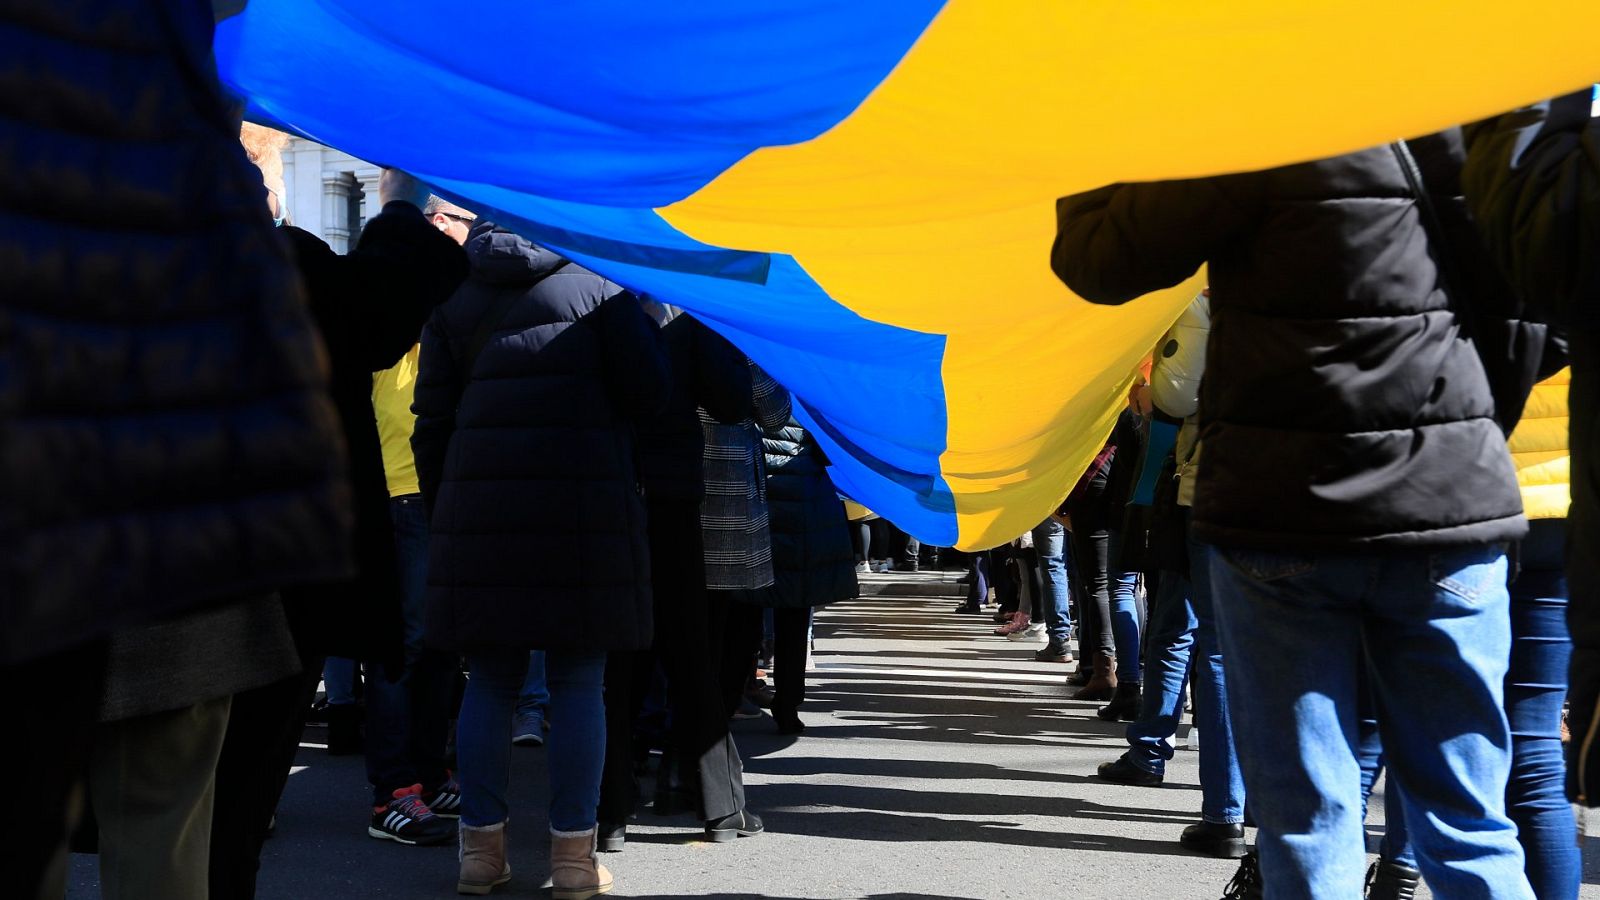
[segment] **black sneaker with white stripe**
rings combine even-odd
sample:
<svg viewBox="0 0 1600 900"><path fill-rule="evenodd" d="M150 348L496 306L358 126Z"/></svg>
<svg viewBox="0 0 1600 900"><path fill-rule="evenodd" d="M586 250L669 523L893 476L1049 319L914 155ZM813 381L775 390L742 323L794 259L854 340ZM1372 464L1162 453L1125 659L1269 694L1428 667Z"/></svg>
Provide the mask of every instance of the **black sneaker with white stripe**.
<svg viewBox="0 0 1600 900"><path fill-rule="evenodd" d="M456 831L455 824L434 814L423 800L421 784L396 790L391 801L386 805L374 808L368 831L371 837L390 840L409 845L434 845L450 842Z"/></svg>
<svg viewBox="0 0 1600 900"><path fill-rule="evenodd" d="M445 781L435 790L423 794L423 800L433 814L442 818L458 819L461 811L461 787L453 773L448 773Z"/></svg>

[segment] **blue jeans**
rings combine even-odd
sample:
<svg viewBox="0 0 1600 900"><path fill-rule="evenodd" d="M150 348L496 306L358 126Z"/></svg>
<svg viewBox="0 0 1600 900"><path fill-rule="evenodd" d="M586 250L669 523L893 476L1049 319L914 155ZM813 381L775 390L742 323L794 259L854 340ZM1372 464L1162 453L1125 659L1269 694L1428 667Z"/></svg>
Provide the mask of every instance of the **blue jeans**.
<svg viewBox="0 0 1600 900"><path fill-rule="evenodd" d="M1070 639L1072 622L1070 617L1065 528L1053 519L1048 519L1032 530L1032 539L1041 570L1044 595L1041 605L1049 639L1065 646Z"/></svg>
<svg viewBox="0 0 1600 900"><path fill-rule="evenodd" d="M322 670L327 702L329 706L350 705L356 703L355 686L358 675L358 663L352 659L341 657L327 657Z"/></svg>
<svg viewBox="0 0 1600 900"><path fill-rule="evenodd" d="M606 654L601 651L548 651L545 655L547 681L550 691L548 715L552 728L546 744L550 798L549 817L551 831L571 834L595 828L605 750L603 688ZM527 672L530 654L520 650L497 650L468 654L469 679L458 723L457 750L462 797L462 822L475 828L505 822L509 815L508 792L510 765L512 718Z"/></svg>
<svg viewBox="0 0 1600 900"><path fill-rule="evenodd" d="M1212 549L1191 539L1188 546L1191 578L1191 606L1196 623L1192 662L1193 670L1194 720L1199 732L1199 763L1202 794L1202 819L1212 823L1243 823L1246 791L1227 695L1222 651L1213 608Z"/></svg>
<svg viewBox="0 0 1600 900"><path fill-rule="evenodd" d="M1564 792L1565 762L1560 741L1560 724L1571 645L1566 624L1567 595L1563 553L1566 523L1562 520L1537 520L1521 548L1522 570L1509 587L1512 646L1509 669L1505 681L1505 708L1512 737L1512 766L1506 792L1507 816L1516 824L1525 859L1525 872L1536 896L1543 900L1572 900L1577 897L1581 878L1581 855L1575 839L1576 822ZM1390 810L1388 834L1395 853L1409 853L1403 819ZM1385 857L1392 858L1390 843L1385 845Z"/></svg>
<svg viewBox="0 0 1600 900"><path fill-rule="evenodd" d="M530 651L529 656L529 666L518 699L516 710L517 716L535 715L543 718L549 703L550 695L546 680L544 651Z"/></svg>
<svg viewBox="0 0 1600 900"><path fill-rule="evenodd" d="M382 664L372 664L368 685L366 748L367 771L377 806L390 801L394 790L420 783L429 790L439 787L448 777L445 754L456 670L454 656L424 647L423 634L429 535L428 515L420 494L391 498L390 509L396 548L405 644L405 660L401 672L390 672Z"/></svg>
<svg viewBox="0 0 1600 900"><path fill-rule="evenodd" d="M1462 547L1436 552L1312 556L1214 549L1211 570L1229 665L1239 689L1231 696L1268 897L1275 899L1360 897L1365 867L1359 749L1364 665L1376 703L1385 759L1401 791L1419 866L1437 897L1532 900L1514 824L1505 816L1504 790L1511 762L1511 735L1501 703L1511 645L1504 548Z"/></svg>
<svg viewBox="0 0 1600 900"><path fill-rule="evenodd" d="M1183 574L1163 569L1159 574L1150 603L1147 631L1149 652L1139 718L1127 727L1126 736L1130 749L1125 756L1128 761L1150 772L1164 775L1164 765L1175 755L1171 741L1181 721L1189 675L1196 623L1190 600L1190 582Z"/></svg>
<svg viewBox="0 0 1600 900"><path fill-rule="evenodd" d="M1136 683L1142 680L1141 651L1142 647L1138 605L1138 591L1140 576L1136 573L1121 573L1112 577L1110 588L1111 624L1118 656L1119 680Z"/></svg>

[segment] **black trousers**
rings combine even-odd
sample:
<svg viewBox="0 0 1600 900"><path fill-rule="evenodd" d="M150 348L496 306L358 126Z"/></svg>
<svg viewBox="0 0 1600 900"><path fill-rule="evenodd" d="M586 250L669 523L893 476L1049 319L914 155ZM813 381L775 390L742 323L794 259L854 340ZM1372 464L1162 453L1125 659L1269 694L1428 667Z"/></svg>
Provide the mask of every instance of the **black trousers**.
<svg viewBox="0 0 1600 900"><path fill-rule="evenodd" d="M255 895L262 846L268 834L268 826L284 790L323 667L323 656L308 656L302 651L302 673L268 685L236 694L217 768L210 857L210 896L232 900L251 900Z"/></svg>
<svg viewBox="0 0 1600 900"><path fill-rule="evenodd" d="M9 788L17 802L15 815L5 817L0 828L7 864L0 867L0 896L30 900L61 897L66 890L67 842L85 806L85 777L105 680L106 644L95 642L24 663L0 667L0 692L7 713L17 725L0 744L0 764L14 776Z"/></svg>
<svg viewBox="0 0 1600 900"><path fill-rule="evenodd" d="M655 630L653 652L667 678L671 721L670 755L684 784L698 787L703 819L718 819L742 809L745 802L741 759L728 728L719 675L727 613L726 598L705 588L705 572L698 503L657 502L649 506L649 526ZM639 654L612 654L607 665L607 747L598 818L610 822L625 822L633 807L632 746L634 723L655 660Z"/></svg>
<svg viewBox="0 0 1600 900"><path fill-rule="evenodd" d="M804 700L806 683L805 663L808 650L808 635L812 613L811 608L780 608L774 610L774 685L775 689L774 712L795 712Z"/></svg>

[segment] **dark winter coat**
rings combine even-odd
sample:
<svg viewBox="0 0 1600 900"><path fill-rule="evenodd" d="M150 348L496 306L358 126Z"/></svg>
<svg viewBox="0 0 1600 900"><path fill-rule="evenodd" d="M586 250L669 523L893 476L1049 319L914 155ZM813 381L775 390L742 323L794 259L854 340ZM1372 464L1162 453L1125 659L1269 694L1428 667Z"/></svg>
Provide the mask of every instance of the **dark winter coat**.
<svg viewBox="0 0 1600 900"><path fill-rule="evenodd" d="M1389 146L1258 173L1198 180L1117 186L1061 200L1053 267L1064 282L1091 302L1119 303L1180 282L1209 263L1213 321L1200 409L1203 442L1192 524L1196 537L1211 543L1285 552L1437 547L1519 539L1527 528L1496 405L1478 355L1460 333L1412 193ZM1473 268L1474 302L1501 312L1517 305L1482 253L1471 253L1473 234L1461 202L1442 204L1461 256ZM1411 142L1434 196L1457 197L1462 150L1458 131Z"/></svg>
<svg viewBox="0 0 1600 900"><path fill-rule="evenodd" d="M704 495L704 437L698 410L704 409L711 418L723 424L738 424L748 416L752 388L750 368L743 354L724 338L678 308L647 301L644 308L658 324L671 371L670 390L662 411L638 427L640 473L649 505L667 503L700 504Z"/></svg>
<svg viewBox="0 0 1600 900"><path fill-rule="evenodd" d="M766 494L765 463L761 440L762 429L779 427L789 419L791 407L790 393L750 361L752 391L745 410L746 418L737 424L722 424L701 409L700 416L705 443L704 456L705 498L701 513L708 590L748 591L768 587L774 583L769 512Z"/></svg>
<svg viewBox="0 0 1600 900"><path fill-rule="evenodd" d="M1547 311L1570 327L1572 371L1569 398L1572 503L1568 523L1568 620L1573 646L1570 674L1571 725L1574 754L1568 766L1568 795L1588 806L1600 805L1600 740L1589 740L1600 720L1600 119L1592 117L1589 90L1501 116L1470 129L1471 148L1462 181L1491 251L1528 303Z"/></svg>
<svg viewBox="0 0 1600 900"><path fill-rule="evenodd" d="M413 410L418 414L413 440L419 480L431 513L427 623L430 642L451 648L634 650L652 643L651 600L645 514L636 465L634 425L658 414L667 395L669 371L656 328L633 295L609 281L490 223L479 222L466 242L472 276L431 319L424 333ZM471 340L500 299L510 300L469 370L464 363Z"/></svg>
<svg viewBox="0 0 1600 900"><path fill-rule="evenodd" d="M820 448L797 421L791 418L781 427L762 429L775 584L740 598L764 605L787 608L819 607L858 595L854 555L844 506L826 471L827 462Z"/></svg>
<svg viewBox="0 0 1600 900"><path fill-rule="evenodd" d="M332 391L349 457L349 473L354 496L354 553L358 569L355 578L284 591L285 607L302 650L313 655L334 655L386 662L397 668L404 655L404 625L389 493L372 399L372 374L392 367L415 345L432 310L449 297L466 276L467 260L459 245L430 224L416 206L406 202L391 202L366 224L354 249L342 257L316 236L295 227L285 228L304 280L310 306L332 363Z"/></svg>
<svg viewBox="0 0 1600 900"><path fill-rule="evenodd" d="M0 243L0 664L19 662L186 610L201 611L285 585L342 575L349 569L349 503L337 422L327 391L327 373L287 249L267 216L260 174L244 155L210 66L210 11L201 5L128 0L109 13L104 5L6 4L0 15L6 74L0 93L0 217L6 221Z"/></svg>

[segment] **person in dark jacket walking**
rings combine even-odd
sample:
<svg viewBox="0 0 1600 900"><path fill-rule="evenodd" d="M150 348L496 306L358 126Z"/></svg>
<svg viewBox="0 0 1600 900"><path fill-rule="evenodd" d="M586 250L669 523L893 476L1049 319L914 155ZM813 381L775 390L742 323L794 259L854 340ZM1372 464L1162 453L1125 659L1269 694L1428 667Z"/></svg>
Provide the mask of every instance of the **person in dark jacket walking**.
<svg viewBox="0 0 1600 900"><path fill-rule="evenodd" d="M634 426L658 413L671 379L656 327L625 289L491 222L477 221L466 241L472 276L430 320L423 336L412 443L422 492L431 514L427 632L431 643L467 654L470 677L458 724L457 749L462 790L460 891L484 894L511 877L504 849L511 722L532 649L544 650L550 698L549 764L553 881L556 898L579 900L610 889L611 875L594 861L598 798L604 752L603 673L607 651L639 651L650 644L652 627L646 519L638 472Z"/></svg>
<svg viewBox="0 0 1600 900"><path fill-rule="evenodd" d="M236 123L211 69L211 11L199 4L122 0L55 8L9 3L1 13L8 69L24 78L0 95L0 137L7 159L0 209L7 223L0 246L0 602L0 698L17 728L0 746L5 771L16 773L9 796L27 813L7 817L0 834L6 853L0 897L61 897L65 893L66 839L81 804L71 801L91 755L117 748L95 745L96 721L154 709L110 708L120 698L105 698L108 634L128 635L161 620L218 618L258 625L283 617L269 593L283 586L342 575L349 568L347 484L327 376L289 257L261 206L261 182L236 140ZM181 742L190 796L207 790L217 733L213 714L203 734L168 731ZM231 659L215 698L281 663ZM187 867L185 892L204 883L204 865ZM206 697L162 697L168 709Z"/></svg>
<svg viewBox="0 0 1600 900"><path fill-rule="evenodd" d="M827 472L827 459L808 432L792 416L781 427L762 429L775 584L737 598L737 610L747 622L733 631L744 636L747 657L757 649L750 639L759 639L760 610L762 606L774 608L775 695L772 712L779 734L799 734L805 729L797 714L805 695L806 667L813 609L857 596L858 588L846 513Z"/></svg>
<svg viewBox="0 0 1600 900"><path fill-rule="evenodd" d="M1390 770L1421 819L1414 833L1421 868L1437 894L1454 897L1531 898L1516 833L1503 808L1511 741L1500 698L1510 649L1506 547L1528 529L1498 413L1524 398L1495 396L1478 351L1461 333L1455 305L1469 300L1446 290L1436 261L1445 249L1431 241L1399 147L1378 149L1247 175L1110 187L1061 200L1053 269L1069 287L1093 302L1120 303L1184 280L1209 263L1213 325L1200 406L1203 441L1192 524L1193 536L1211 547L1211 575L1229 681L1229 705L1259 840L1260 863L1269 893L1317 898L1357 896L1365 867L1358 762L1353 747L1362 667L1370 667ZM1454 131L1411 142L1427 187L1455 237L1471 238L1471 226L1457 195L1463 145ZM1516 304L1483 255L1464 254L1476 308L1514 309Z"/></svg>
<svg viewBox="0 0 1600 900"><path fill-rule="evenodd" d="M1569 676L1570 726L1577 752L1572 755L1567 772L1567 793L1575 803L1600 807L1600 721L1600 117L1595 117L1595 90L1584 90L1510 113L1469 128L1471 147L1463 175L1464 189L1490 249L1526 302L1536 305L1566 327L1572 368L1569 395L1571 471L1571 506L1566 547L1568 618L1572 647Z"/></svg>
<svg viewBox="0 0 1600 900"><path fill-rule="evenodd" d="M751 414L751 368L741 351L701 322L677 308L648 301L645 308L659 326L671 371L669 396L660 413L639 425L639 466L647 503L655 634L651 653L612 652L606 666L607 747L599 810L601 850L623 850L627 823L635 804L633 727L658 660L666 679L671 731L658 772L654 811L664 815L686 805L698 808L703 819L712 823L740 814L744 805L741 759L729 732L720 687L721 609L714 623L707 583L700 515L704 496L704 440L700 411L720 423L738 425Z"/></svg>

